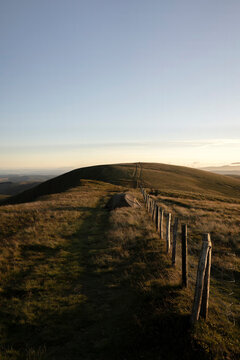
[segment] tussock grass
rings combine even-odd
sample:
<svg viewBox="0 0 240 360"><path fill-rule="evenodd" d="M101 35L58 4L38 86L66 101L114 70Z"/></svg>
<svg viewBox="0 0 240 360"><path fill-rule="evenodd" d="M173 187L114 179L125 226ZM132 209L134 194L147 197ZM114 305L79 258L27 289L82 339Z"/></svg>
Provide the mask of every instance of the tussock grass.
<svg viewBox="0 0 240 360"><path fill-rule="evenodd" d="M99 203L104 196L108 196L108 192L114 191L114 187L109 186L107 190L104 186L93 182L89 184L83 183L80 189L76 188L60 195L51 195L34 203L29 203L22 205L12 205L1 207L0 226L1 239L0 280L1 344L0 349L1 358L12 359L20 359L65 358L68 353L66 349L71 341L76 349L78 341L74 338L75 332L79 335L82 317L86 317L85 323L89 321L83 309L88 298L84 291L82 278L86 272L87 259L84 255L88 248L88 241L93 231L93 237L96 242L99 236L103 237L105 222L103 218L108 216ZM76 358L75 350L69 350L70 358ZM63 344L63 354L55 355L61 352L61 344Z"/></svg>
<svg viewBox="0 0 240 360"><path fill-rule="evenodd" d="M210 296L209 319L206 323L200 321L195 328L194 337L199 344L215 359L237 359L240 354L240 329L239 322L240 306L239 302L240 296L240 261L239 257L240 251L240 234L239 229L240 221L240 204L237 200L233 203L227 200L207 200L204 198L183 194L179 193L179 197L174 194L154 197L166 212L171 212L173 217L177 216L182 224L188 223L189 251L189 267L190 289L194 292L195 283L198 259L201 245L201 235L206 232L210 232L213 246L212 259L212 267ZM180 269L180 247L179 245L178 254L177 268Z"/></svg>
<svg viewBox="0 0 240 360"><path fill-rule="evenodd" d="M91 181L82 181L81 185L62 194L45 196L36 202L19 205L9 205L0 208L1 253L0 270L0 357L7 360L18 359L122 359L158 359L167 355L169 359L179 358L179 352L183 353L185 359L204 358L204 351L197 353L188 327L188 320L191 303L187 290L181 290L179 272L171 268L169 258L164 255L164 243L160 241L144 208L139 209L123 208L110 212L105 209L105 205L111 195L124 189L117 186ZM176 312L176 305L182 297L186 300L180 314ZM181 335L183 328L187 335L182 342ZM169 338L173 337L173 346L169 347Z"/></svg>
<svg viewBox="0 0 240 360"><path fill-rule="evenodd" d="M219 192L227 183L218 184L217 188L201 193L200 179L187 183L189 192L176 186L175 180L167 184L167 170L182 176L193 176L185 169L157 167L150 164L149 180L155 171L154 181L163 181L157 199L165 209L189 224L189 249L190 285L188 289L181 289L179 245L176 268L172 268L170 258L165 255L165 241L160 240L145 209L122 208L110 212L105 209L105 204L113 193L128 190L125 186L138 173L134 164L114 166L114 176L120 176L123 186L95 181L75 179L76 173L70 173L77 182L64 187L60 180L57 189L66 191L58 194L44 193L35 202L0 206L0 234L1 238L0 275L0 358L8 360L23 359L100 359L118 360L147 359L237 359L239 354L239 249L239 211L240 203L236 195L238 180L231 180L230 197ZM201 233L205 231L211 231L213 243L213 265L209 315L207 323L200 321L193 331L189 326L198 257L201 244ZM111 180L112 168L106 167L97 175L92 168L92 175L106 177ZM132 189L132 193L142 202L140 191ZM236 283L228 282L233 273Z"/></svg>

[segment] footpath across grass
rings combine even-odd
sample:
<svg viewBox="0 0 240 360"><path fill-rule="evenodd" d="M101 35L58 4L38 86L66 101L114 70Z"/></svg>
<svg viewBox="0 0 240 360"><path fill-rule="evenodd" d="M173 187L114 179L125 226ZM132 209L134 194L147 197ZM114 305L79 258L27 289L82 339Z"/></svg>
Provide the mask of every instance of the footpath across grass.
<svg viewBox="0 0 240 360"><path fill-rule="evenodd" d="M105 209L105 205L111 195L116 192L125 191L122 187L94 181L83 180L78 187L59 194L45 196L35 202L18 205L9 205L0 207L1 256L0 261L0 359L9 360L25 359L32 360L72 360L79 359L83 360L192 359L211 359L214 355L203 344L199 345L189 327L189 317L191 310L193 293L188 289L181 289L179 271L172 268L169 259L165 254L165 244L159 238L145 209L123 208L110 212ZM130 190L137 196L142 199L138 190Z"/></svg>

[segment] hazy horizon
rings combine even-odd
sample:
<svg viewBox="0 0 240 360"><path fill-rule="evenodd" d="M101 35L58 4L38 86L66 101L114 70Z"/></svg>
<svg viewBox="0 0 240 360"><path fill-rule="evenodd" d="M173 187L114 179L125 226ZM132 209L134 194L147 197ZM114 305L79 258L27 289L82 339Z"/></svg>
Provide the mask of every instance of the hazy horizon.
<svg viewBox="0 0 240 360"><path fill-rule="evenodd" d="M9 169L5 168L1 169L0 167L0 176L11 175L51 175L56 176L75 169L77 168L73 167L66 167L44 168L37 168L31 167L33 168L17 168ZM238 161L237 163L233 163L216 166L192 166L193 168L207 170L215 172L218 172L235 173L235 172L240 174L240 165ZM94 164L95 165L110 165L113 163L104 163L102 164ZM93 163L92 165L88 165L93 167ZM173 165L177 165L175 164L170 164ZM81 165L80 168L82 167Z"/></svg>

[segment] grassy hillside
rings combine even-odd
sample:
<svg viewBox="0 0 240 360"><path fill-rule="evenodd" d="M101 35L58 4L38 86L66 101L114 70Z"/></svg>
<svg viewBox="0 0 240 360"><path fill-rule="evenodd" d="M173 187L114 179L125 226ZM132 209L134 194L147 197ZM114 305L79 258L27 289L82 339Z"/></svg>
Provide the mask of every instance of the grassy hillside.
<svg viewBox="0 0 240 360"><path fill-rule="evenodd" d="M43 183L36 187L22 193L9 199L9 203L17 203L33 201L40 196L63 192L80 184L81 179L87 179L104 181L109 183L118 184L124 185L125 184L132 186L136 183L132 179L133 170L136 166L135 165L129 166L107 165L103 165L77 169L49 180Z"/></svg>
<svg viewBox="0 0 240 360"><path fill-rule="evenodd" d="M146 186L166 191L186 192L186 194L196 193L214 197L224 196L238 199L240 195L240 182L238 179L234 179L224 176L196 169L186 167L161 164L142 164L142 177Z"/></svg>
<svg viewBox="0 0 240 360"><path fill-rule="evenodd" d="M240 175L238 175L226 174L226 175L236 179L240 179Z"/></svg>
<svg viewBox="0 0 240 360"><path fill-rule="evenodd" d="M84 180L81 185L60 195L51 195L41 200L26 204L1 206L0 211L1 253L0 272L0 358L7 360L24 359L39 360L80 359L85 360L140 359L158 359L163 357L170 359L179 359L179 353L185 359L206 359L205 349L198 345L188 328L188 313L192 304L187 300L184 314L177 313L176 302L183 296L188 300L188 291L181 290L179 273L170 268L168 259L164 253L164 243L160 241L144 209L123 208L110 212L104 208L110 195L126 189L119 186ZM173 335L173 346L169 347L169 342ZM139 191L134 190L137 197L141 199ZM185 337L180 336L184 330Z"/></svg>
<svg viewBox="0 0 240 360"><path fill-rule="evenodd" d="M192 289L193 295L195 285L197 268L203 233L210 233L212 242L212 257L211 280L210 297L209 318L206 323L199 323L196 328L195 337L209 352L214 359L234 359L240 357L240 306L239 302L240 296L240 235L239 230L240 208L240 199L233 202L227 198L211 199L195 194L187 196L185 192L180 192L161 195L153 196L164 210L165 214L169 212L172 214L172 224L177 216L181 224L187 224L188 228L188 235L189 289ZM181 269L181 248L179 243L178 254L178 269ZM179 311L182 311L181 307L185 307L186 304L182 303L179 307Z"/></svg>
<svg viewBox="0 0 240 360"><path fill-rule="evenodd" d="M47 181L23 193L8 199L8 203L18 203L32 201L40 196L62 192L79 185L81 179L86 179L97 180L119 185L131 187L136 187L138 181L142 181L145 186L155 188L167 192L174 191L172 192L184 191L188 194L195 193L214 197L227 197L237 199L240 197L240 180L200 170L185 167L162 164L140 163L138 164L124 164L96 166L77 169Z"/></svg>
<svg viewBox="0 0 240 360"><path fill-rule="evenodd" d="M30 199L37 201L20 204L8 204L0 207L0 359L7 360L29 359L36 360L74 359L93 360L105 360L214 359L237 360L240 355L240 300L240 239L239 235L240 201L238 196L240 181L234 179L188 168L159 164L122 164L79 169L46 182L38 187L22 194L24 202L31 195ZM170 257L165 254L165 241L160 239L144 207L140 209L124 208L110 212L104 209L109 197L116 192L129 191L141 201L142 197L138 189L134 188L139 181L143 182L166 212L171 212L173 217L178 216L180 223L188 223L189 247L189 288L181 289L180 235L178 241L176 269L171 267ZM202 232L210 232L213 244L209 318L207 322L201 320L193 330L189 325ZM83 177L101 178L104 182L98 180L84 180Z"/></svg>

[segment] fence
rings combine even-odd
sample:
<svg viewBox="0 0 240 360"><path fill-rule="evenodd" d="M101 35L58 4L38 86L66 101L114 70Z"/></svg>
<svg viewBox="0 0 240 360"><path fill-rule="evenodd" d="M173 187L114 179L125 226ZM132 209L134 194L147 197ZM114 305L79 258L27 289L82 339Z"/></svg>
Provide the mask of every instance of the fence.
<svg viewBox="0 0 240 360"><path fill-rule="evenodd" d="M199 259L195 289L194 301L193 304L191 318L191 323L194 325L200 316L207 320L208 314L209 294L210 282L211 260L212 245L209 233L202 235L202 247ZM161 239L163 239L164 217L164 211L152 197L141 187L141 191L143 196L147 211L149 212ZM167 254L171 254L172 266L175 266L176 262L176 248L179 224L179 220L176 216L174 220L173 229L173 235L172 248L171 245L171 223L172 217L171 213L166 213L166 250ZM181 224L181 242L182 282L182 287L188 287L188 247L187 224Z"/></svg>

